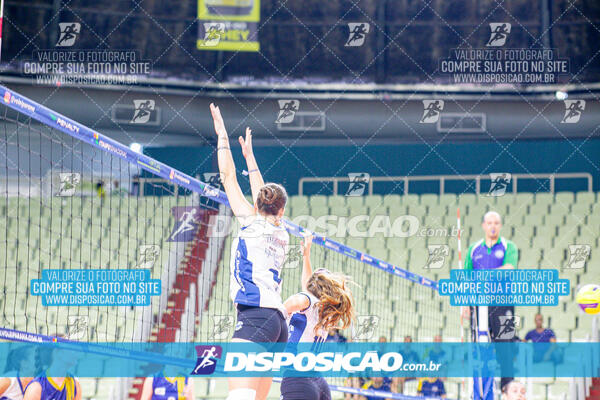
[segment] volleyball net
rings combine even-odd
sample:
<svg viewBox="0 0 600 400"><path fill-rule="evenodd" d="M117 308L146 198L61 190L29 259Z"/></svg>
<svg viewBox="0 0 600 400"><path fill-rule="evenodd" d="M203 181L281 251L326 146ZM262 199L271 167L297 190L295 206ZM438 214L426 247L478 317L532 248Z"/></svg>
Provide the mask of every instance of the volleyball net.
<svg viewBox="0 0 600 400"><path fill-rule="evenodd" d="M191 176L168 166L0 85L0 234L4 237L0 241L0 326L6 331L37 335L59 336L82 342L225 342L230 340L235 324L234 310L229 297L229 275L230 245L237 228L217 178L204 183L214 171L198 170ZM315 268L323 267L349 275L358 284L353 290L358 316L352 327L334 336L337 340L364 341L431 341L437 335L443 335L445 341L459 341L462 334L457 312L437 295L436 282L388 259L381 259L346 245L348 237L329 238L316 231L311 259ZM282 272L284 298L300 290L301 261L300 238L305 229L286 218L285 225L291 235L290 250ZM248 180L240 169L239 181Z"/></svg>

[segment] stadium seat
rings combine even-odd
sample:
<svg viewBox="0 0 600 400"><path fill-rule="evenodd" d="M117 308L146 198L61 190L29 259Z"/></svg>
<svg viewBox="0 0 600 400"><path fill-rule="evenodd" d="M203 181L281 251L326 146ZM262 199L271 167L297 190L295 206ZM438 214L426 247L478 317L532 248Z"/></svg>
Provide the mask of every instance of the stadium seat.
<svg viewBox="0 0 600 400"><path fill-rule="evenodd" d="M346 197L337 195L338 196L329 196L327 201L327 205L331 208L344 207L345 209L346 205Z"/></svg>
<svg viewBox="0 0 600 400"><path fill-rule="evenodd" d="M383 200L382 196L378 195L368 195L370 196L365 196L364 205L369 208L381 212L385 209L383 204Z"/></svg>
<svg viewBox="0 0 600 400"><path fill-rule="evenodd" d="M593 192L583 191L585 192L577 192L576 197L577 203L580 204L590 204L595 203L596 199L596 194L597 193Z"/></svg>
<svg viewBox="0 0 600 400"><path fill-rule="evenodd" d="M309 204L311 208L322 207L327 207L327 196L321 195L313 195L315 196L310 196L309 203Z"/></svg>
<svg viewBox="0 0 600 400"><path fill-rule="evenodd" d="M569 205L574 201L575 196L573 192L557 192L555 195L555 202L560 204Z"/></svg>

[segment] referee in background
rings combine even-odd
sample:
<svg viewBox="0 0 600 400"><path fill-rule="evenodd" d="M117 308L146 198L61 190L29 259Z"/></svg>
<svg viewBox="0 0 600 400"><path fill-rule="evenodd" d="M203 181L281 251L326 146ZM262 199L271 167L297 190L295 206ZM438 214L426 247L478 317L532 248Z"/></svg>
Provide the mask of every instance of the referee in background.
<svg viewBox="0 0 600 400"><path fill-rule="evenodd" d="M483 216L482 227L485 237L469 246L466 256L464 268L470 270L493 269L516 269L518 259L518 249L514 243L500 236L500 231L502 227L502 220L500 214L494 211L489 211ZM514 327L512 331L512 337L507 330L502 331L504 326L514 326L514 306L488 306L488 323L490 339L493 342L513 342L514 336ZM502 370L501 388L512 380L513 373L512 360L513 354L496 354ZM474 332L479 331L475 325L477 308L471 314L471 325ZM494 398L483 395L482 399Z"/></svg>

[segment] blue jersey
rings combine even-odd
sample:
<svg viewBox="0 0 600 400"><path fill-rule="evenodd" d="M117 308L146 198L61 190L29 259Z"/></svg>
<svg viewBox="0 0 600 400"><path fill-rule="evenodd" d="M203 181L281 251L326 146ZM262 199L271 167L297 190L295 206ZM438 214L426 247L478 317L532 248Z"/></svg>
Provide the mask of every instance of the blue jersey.
<svg viewBox="0 0 600 400"><path fill-rule="evenodd" d="M69 376L64 379L62 385L58 385L51 377L44 375L35 378L30 384L30 385L34 382L38 382L41 387L41 395L40 400L74 400L77 394L75 378Z"/></svg>
<svg viewBox="0 0 600 400"><path fill-rule="evenodd" d="M438 377L437 379L431 378L424 378L419 382L418 387L418 391L422 396L431 397L439 397L442 395L446 394L444 384Z"/></svg>
<svg viewBox="0 0 600 400"><path fill-rule="evenodd" d="M183 393L184 388L187 383L187 377L168 378L161 375L158 375L153 377L152 394L152 400L185 400Z"/></svg>

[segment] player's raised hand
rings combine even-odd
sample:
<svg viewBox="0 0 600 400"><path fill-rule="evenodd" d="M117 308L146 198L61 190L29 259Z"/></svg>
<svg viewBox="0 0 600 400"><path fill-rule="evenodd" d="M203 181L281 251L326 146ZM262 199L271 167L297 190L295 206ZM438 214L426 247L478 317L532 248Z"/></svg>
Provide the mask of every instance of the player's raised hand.
<svg viewBox="0 0 600 400"><path fill-rule="evenodd" d="M313 239L313 235L308 235L304 237L301 243L303 256L309 256L310 254L310 250L312 243Z"/></svg>
<svg viewBox="0 0 600 400"><path fill-rule="evenodd" d="M223 119L221 115L219 107L214 105L212 102L210 105L210 109L213 119L214 126L216 134L219 136L223 135L227 136L227 132L225 128Z"/></svg>
<svg viewBox="0 0 600 400"><path fill-rule="evenodd" d="M245 139L241 136L239 136L239 142L241 146L243 154L243 155L246 159L248 156L253 154L252 141L252 136L251 129L247 126L245 135Z"/></svg>

